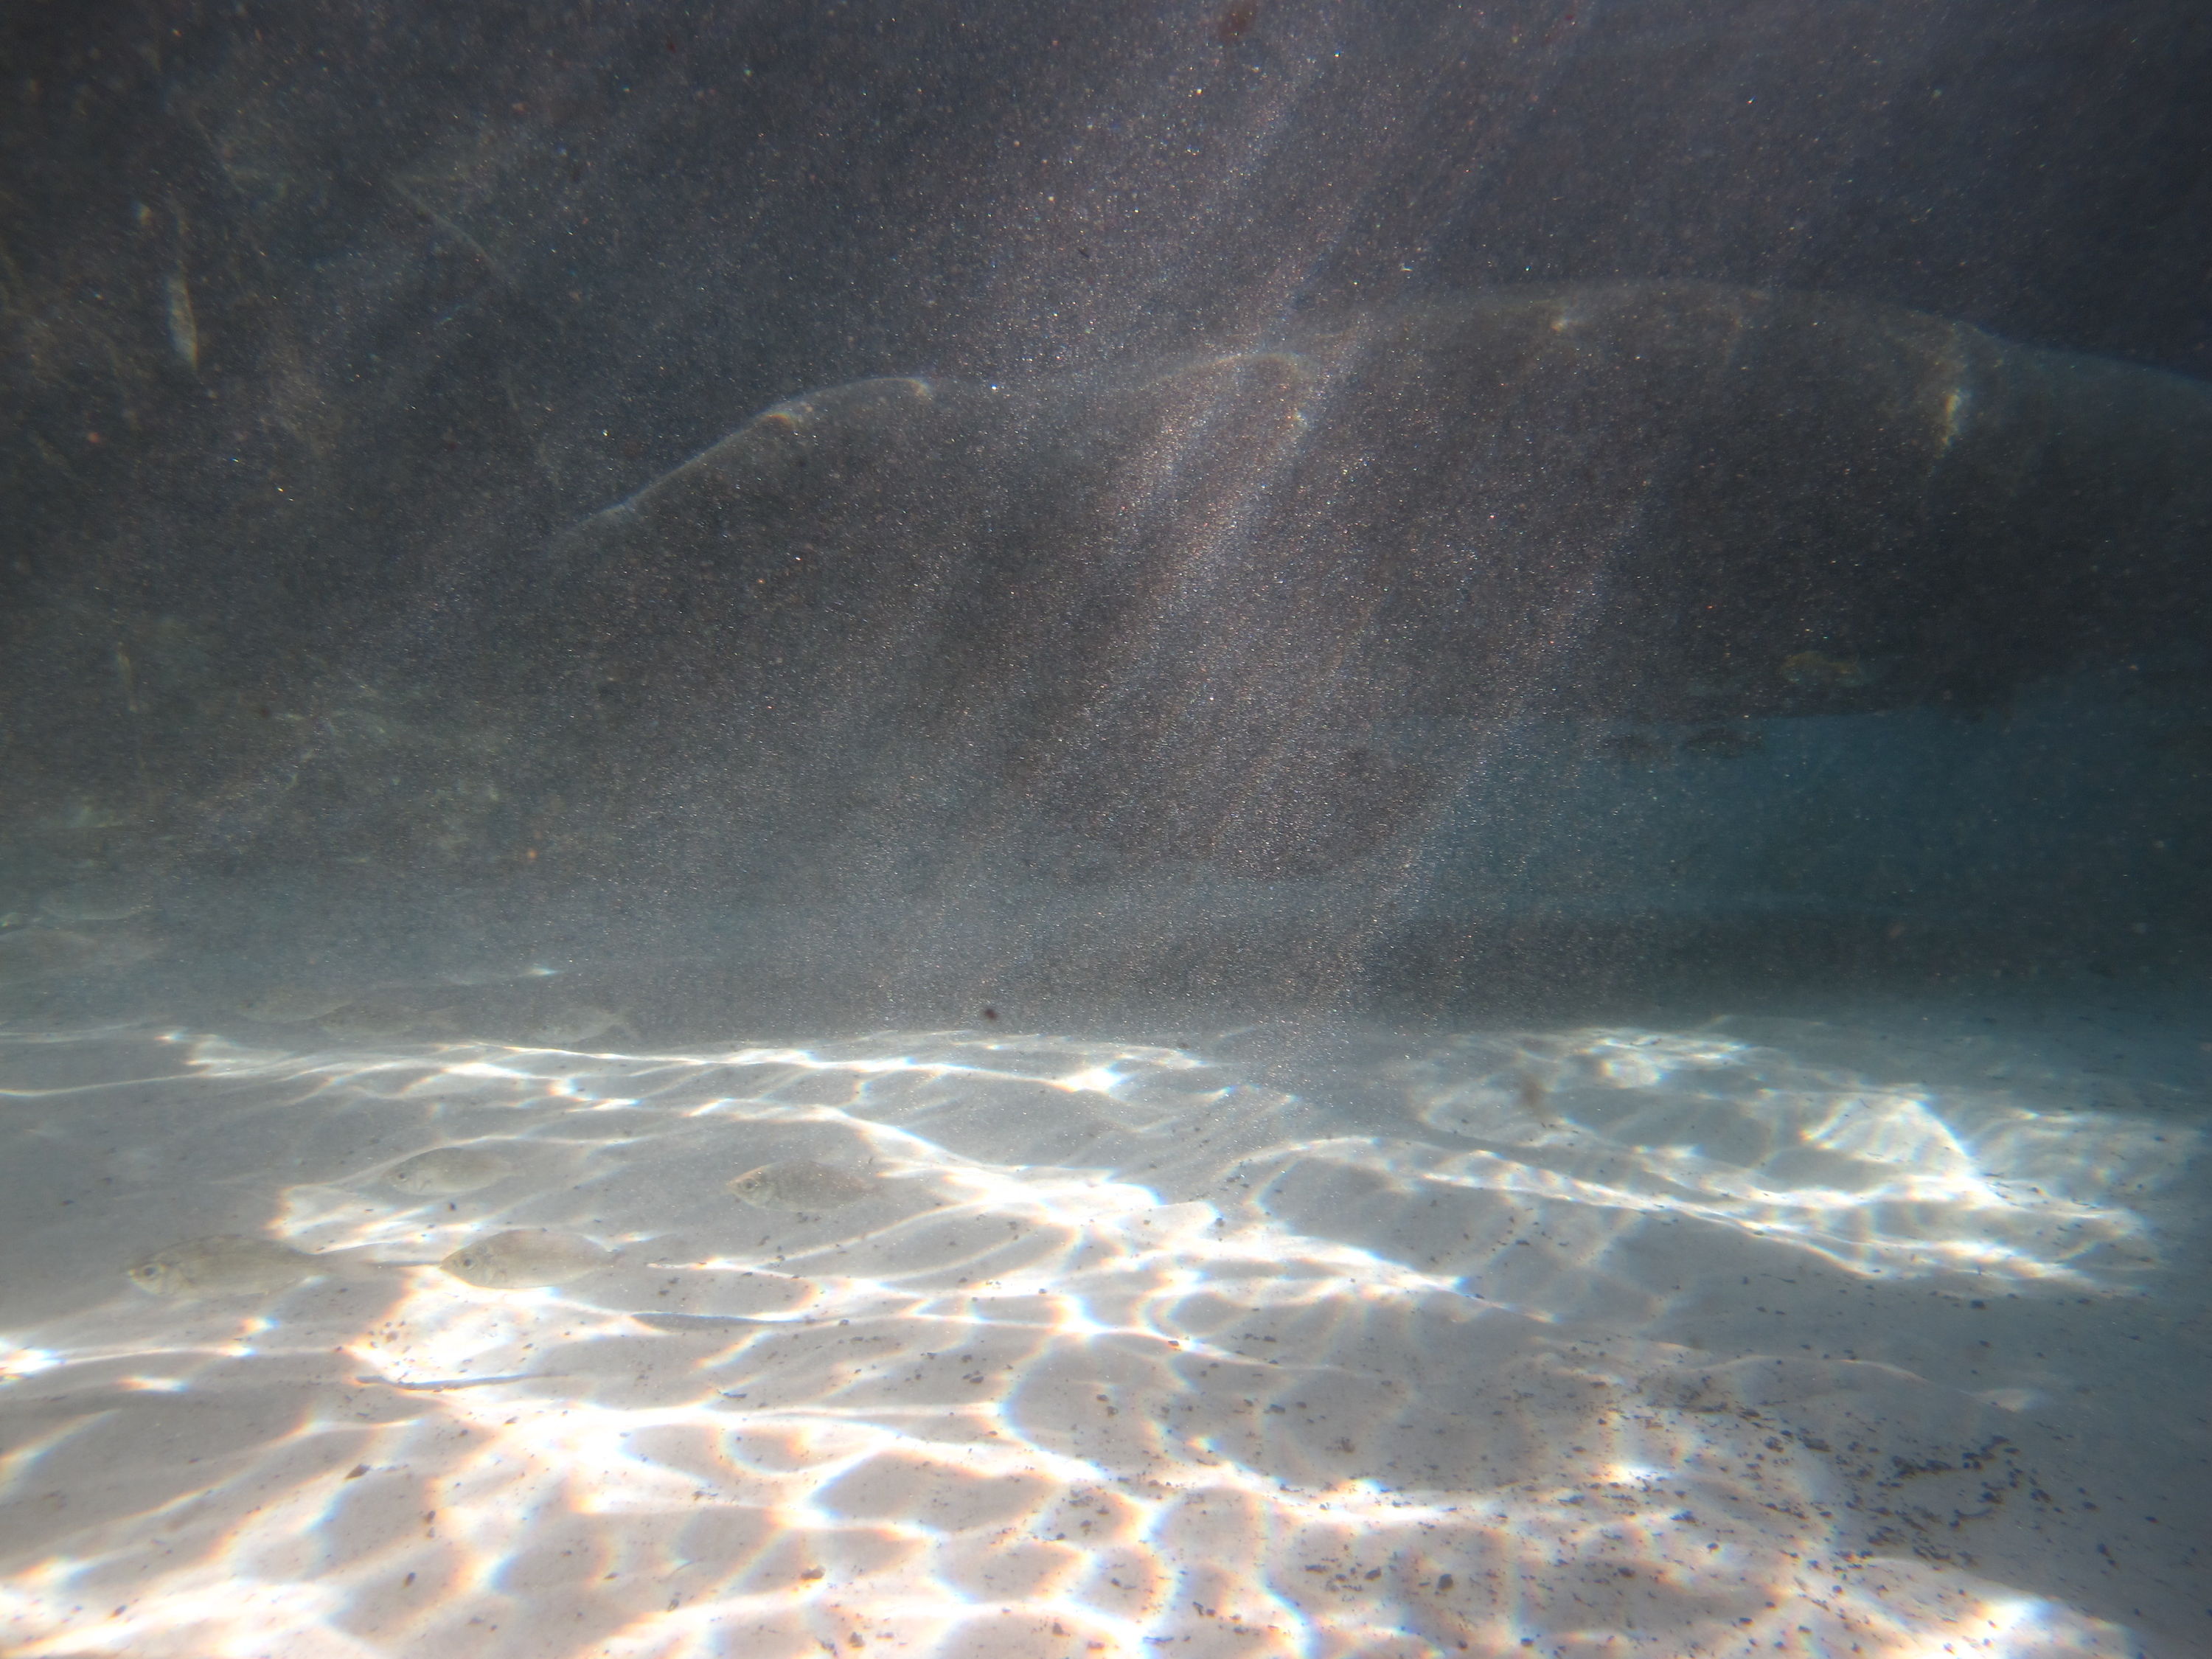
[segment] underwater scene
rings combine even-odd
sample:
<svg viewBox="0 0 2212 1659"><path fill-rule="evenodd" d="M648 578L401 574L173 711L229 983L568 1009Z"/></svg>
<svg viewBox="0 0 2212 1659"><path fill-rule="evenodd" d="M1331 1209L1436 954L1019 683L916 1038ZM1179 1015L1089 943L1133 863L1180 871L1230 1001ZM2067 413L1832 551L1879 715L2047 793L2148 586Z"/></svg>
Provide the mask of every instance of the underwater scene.
<svg viewBox="0 0 2212 1659"><path fill-rule="evenodd" d="M2198 1658L2212 1645L2212 21L2152 0L914 0L106 1L0 11L0 1651L13 1659L1444 1659Z"/></svg>

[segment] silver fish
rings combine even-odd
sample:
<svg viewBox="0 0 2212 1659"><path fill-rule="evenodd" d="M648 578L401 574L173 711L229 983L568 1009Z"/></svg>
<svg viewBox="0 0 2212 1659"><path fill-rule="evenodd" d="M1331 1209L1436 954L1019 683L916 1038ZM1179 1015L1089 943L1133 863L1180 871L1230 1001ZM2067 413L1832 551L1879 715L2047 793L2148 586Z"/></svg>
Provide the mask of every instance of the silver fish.
<svg viewBox="0 0 2212 1659"><path fill-rule="evenodd" d="M387 1170L384 1178L390 1186L411 1195L422 1197L447 1197L474 1192L497 1182L513 1171L513 1164L496 1153L483 1148L464 1146L439 1148L412 1156Z"/></svg>
<svg viewBox="0 0 2212 1659"><path fill-rule="evenodd" d="M476 1287L497 1290L532 1288L565 1284L613 1263L617 1255L580 1236L549 1229L520 1229L503 1231L459 1248L445 1257L438 1265L450 1275Z"/></svg>
<svg viewBox="0 0 2212 1659"><path fill-rule="evenodd" d="M153 1254L126 1269L129 1278L142 1289L157 1296L181 1299L240 1294L265 1294L285 1289L325 1272L326 1267L314 1255L261 1237L224 1234L190 1240Z"/></svg>
<svg viewBox="0 0 2212 1659"><path fill-rule="evenodd" d="M340 993L301 986L280 986L268 989L240 1004L238 1011L248 1018L267 1024L292 1024L314 1021L337 1011L354 1000L354 993Z"/></svg>
<svg viewBox="0 0 2212 1659"><path fill-rule="evenodd" d="M876 1194L879 1185L875 1177L808 1160L794 1159L763 1165L728 1181L726 1189L746 1203L760 1208L791 1212L836 1208Z"/></svg>

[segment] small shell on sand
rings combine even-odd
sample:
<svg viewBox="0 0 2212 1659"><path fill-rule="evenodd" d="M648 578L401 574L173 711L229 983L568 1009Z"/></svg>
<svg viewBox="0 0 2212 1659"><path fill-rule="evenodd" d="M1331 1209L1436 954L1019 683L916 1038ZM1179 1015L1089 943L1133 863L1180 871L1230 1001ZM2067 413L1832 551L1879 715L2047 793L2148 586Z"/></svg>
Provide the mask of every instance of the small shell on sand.
<svg viewBox="0 0 2212 1659"><path fill-rule="evenodd" d="M386 1183L403 1192L417 1197L447 1197L474 1192L495 1183L512 1172L513 1166L501 1155L483 1148L462 1146L434 1149L410 1157L385 1172Z"/></svg>
<svg viewBox="0 0 2212 1659"><path fill-rule="evenodd" d="M796 1212L839 1207L876 1194L879 1183L872 1176L801 1158L768 1164L737 1176L726 1184L729 1191L746 1203L765 1209Z"/></svg>
<svg viewBox="0 0 2212 1659"><path fill-rule="evenodd" d="M455 1249L438 1264L450 1275L478 1288L501 1290L542 1287L568 1283L614 1262L617 1255L580 1236L549 1229L520 1229L503 1231Z"/></svg>
<svg viewBox="0 0 2212 1659"><path fill-rule="evenodd" d="M127 1269L129 1278L143 1290L167 1297L187 1298L251 1293L264 1294L285 1289L325 1271L316 1256L263 1238L235 1235L217 1235L185 1242L151 1255Z"/></svg>

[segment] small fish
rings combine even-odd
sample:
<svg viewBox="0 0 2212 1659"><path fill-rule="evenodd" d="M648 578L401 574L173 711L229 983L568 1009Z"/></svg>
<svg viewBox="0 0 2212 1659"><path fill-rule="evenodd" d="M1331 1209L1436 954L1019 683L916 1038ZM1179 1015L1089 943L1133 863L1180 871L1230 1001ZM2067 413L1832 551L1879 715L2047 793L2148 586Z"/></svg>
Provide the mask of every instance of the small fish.
<svg viewBox="0 0 2212 1659"><path fill-rule="evenodd" d="M438 1264L447 1274L479 1288L499 1290L533 1288L566 1284L613 1263L617 1255L580 1236L549 1229L518 1229L501 1232L453 1251Z"/></svg>
<svg viewBox="0 0 2212 1659"><path fill-rule="evenodd" d="M54 928L25 927L10 930L0 938L0 986L83 972L97 965L101 954L99 942L82 933Z"/></svg>
<svg viewBox="0 0 2212 1659"><path fill-rule="evenodd" d="M506 984L515 980L556 977L566 970L540 963L529 963L519 966L497 964L456 969L438 975L441 983L460 988L476 988Z"/></svg>
<svg viewBox="0 0 2212 1659"><path fill-rule="evenodd" d="M2179 770L2194 777L2212 774L2212 726L2198 725L2166 731L2152 740L2152 748Z"/></svg>
<svg viewBox="0 0 2212 1659"><path fill-rule="evenodd" d="M1249 33L1257 19L1260 10L1260 0L1232 0L1215 15L1210 31L1215 41L1224 46L1233 46Z"/></svg>
<svg viewBox="0 0 2212 1659"><path fill-rule="evenodd" d="M1680 746L1684 753L1712 759L1735 759L1765 748L1765 735L1761 731L1716 725L1702 727L1682 738Z"/></svg>
<svg viewBox="0 0 2212 1659"><path fill-rule="evenodd" d="M185 271L181 265L166 278L167 318L170 340L176 356L187 368L197 370L200 355L200 334Z"/></svg>
<svg viewBox="0 0 2212 1659"><path fill-rule="evenodd" d="M1609 760L1625 766L1648 766L1663 763L1673 758L1672 746L1660 737L1646 732L1630 731L1609 734L1598 739L1597 749Z"/></svg>
<svg viewBox="0 0 2212 1659"><path fill-rule="evenodd" d="M617 1030L634 1041L638 1037L635 1030L622 1014L587 1003L560 1004L540 1012L525 1025L520 1034L524 1046L566 1049Z"/></svg>
<svg viewBox="0 0 2212 1659"><path fill-rule="evenodd" d="M267 1024L292 1024L314 1021L345 1007L355 998L352 993L337 993L299 986L281 986L270 988L238 1005L238 1012L250 1018Z"/></svg>
<svg viewBox="0 0 2212 1659"><path fill-rule="evenodd" d="M0 933L0 985L123 969L161 955L163 948L158 939L130 928L104 929L97 933L23 925Z"/></svg>
<svg viewBox="0 0 2212 1659"><path fill-rule="evenodd" d="M125 1270L131 1279L143 1290L164 1297L184 1299L241 1294L265 1294L289 1288L327 1270L317 1256L264 1238L226 1234L195 1239L167 1248L145 1258Z"/></svg>
<svg viewBox="0 0 2212 1659"><path fill-rule="evenodd" d="M441 1147L412 1156L386 1171L385 1181L402 1192L418 1197L449 1197L474 1192L495 1183L512 1172L513 1166L501 1156L481 1147Z"/></svg>
<svg viewBox="0 0 2212 1659"><path fill-rule="evenodd" d="M75 884L44 896L40 907L47 917L65 926L124 920L150 909L153 901L145 890L126 882L94 879Z"/></svg>
<svg viewBox="0 0 2212 1659"><path fill-rule="evenodd" d="M48 827L63 831L84 832L125 827L133 821L125 813L80 799L71 803L57 818L48 821Z"/></svg>
<svg viewBox="0 0 2212 1659"><path fill-rule="evenodd" d="M1865 666L1857 657L1838 657L1807 650L1784 659L1779 670L1782 678L1792 685L1806 688L1852 689L1868 684L1869 676Z"/></svg>
<svg viewBox="0 0 2212 1659"><path fill-rule="evenodd" d="M324 1033L343 1041L382 1040L406 1036L427 1029L448 1030L450 1023L441 1010L427 1009L414 1001L397 998L378 997L345 1004L315 1022Z"/></svg>
<svg viewBox="0 0 2212 1659"><path fill-rule="evenodd" d="M880 1185L874 1177L800 1158L771 1164L738 1176L726 1183L726 1189L744 1201L757 1207L790 1212L838 1207L874 1194Z"/></svg>

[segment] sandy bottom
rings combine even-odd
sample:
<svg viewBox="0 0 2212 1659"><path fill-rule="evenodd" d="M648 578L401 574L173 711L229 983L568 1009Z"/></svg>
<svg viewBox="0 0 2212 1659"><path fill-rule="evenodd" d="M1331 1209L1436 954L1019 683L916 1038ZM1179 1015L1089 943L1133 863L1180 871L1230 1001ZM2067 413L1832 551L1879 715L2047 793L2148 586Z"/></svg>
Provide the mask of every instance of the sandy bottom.
<svg viewBox="0 0 2212 1659"><path fill-rule="evenodd" d="M1 1041L0 1644L9 1654L176 1659L866 1654L978 1656L2201 1655L2212 1652L2205 1137L2208 1030L2045 1004L1527 1030L1188 1032L1121 1042L988 1031L908 1031L659 1052L617 1030L573 1049L465 1040L339 1042L308 1026L12 1032ZM275 1293L158 1297L124 1273L150 1251L227 1231L333 1254L318 1277ZM550 1289L479 1289L434 1263L505 1227L562 1228L621 1253L610 1266ZM866 1177L816 1212L746 1205L725 1183L760 1166L799 1159ZM494 1147L510 1173L466 1194L410 1194L384 1172L434 1146Z"/></svg>

